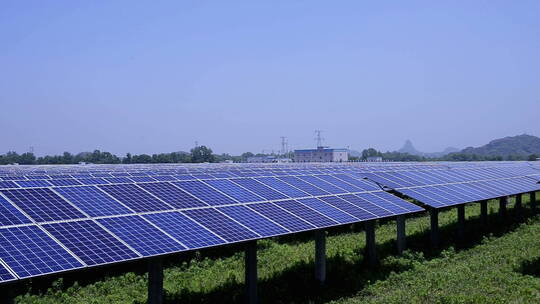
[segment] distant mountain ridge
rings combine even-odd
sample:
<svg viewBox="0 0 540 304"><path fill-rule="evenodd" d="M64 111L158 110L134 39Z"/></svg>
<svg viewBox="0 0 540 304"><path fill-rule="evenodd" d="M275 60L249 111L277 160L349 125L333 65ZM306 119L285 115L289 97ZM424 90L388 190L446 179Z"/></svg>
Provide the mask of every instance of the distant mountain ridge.
<svg viewBox="0 0 540 304"><path fill-rule="evenodd" d="M523 134L516 136L511 136L493 140L487 144L479 147L468 147L460 151L459 153L466 154L474 154L484 156L499 156L506 157L512 155L516 155L525 156L533 154L540 155L540 138L532 135Z"/></svg>
<svg viewBox="0 0 540 304"><path fill-rule="evenodd" d="M410 140L406 140L406 141L403 147L398 150L397 152L404 153L432 158L439 157L441 157L450 153L459 152L460 150L456 148L452 147L448 147L442 151L440 152L422 152L416 149Z"/></svg>

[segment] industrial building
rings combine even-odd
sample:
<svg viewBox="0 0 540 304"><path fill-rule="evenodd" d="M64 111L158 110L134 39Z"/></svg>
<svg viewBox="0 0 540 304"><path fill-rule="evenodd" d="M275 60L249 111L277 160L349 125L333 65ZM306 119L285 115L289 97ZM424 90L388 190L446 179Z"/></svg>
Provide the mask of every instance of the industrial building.
<svg viewBox="0 0 540 304"><path fill-rule="evenodd" d="M294 150L294 161L297 162L348 162L348 149L336 149L325 147L320 146L315 149L310 149Z"/></svg>

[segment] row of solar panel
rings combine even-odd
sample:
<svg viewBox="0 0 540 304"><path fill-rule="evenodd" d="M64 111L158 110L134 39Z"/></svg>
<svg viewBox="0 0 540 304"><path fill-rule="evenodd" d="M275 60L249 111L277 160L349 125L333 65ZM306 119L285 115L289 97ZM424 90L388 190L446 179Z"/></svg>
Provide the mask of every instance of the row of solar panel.
<svg viewBox="0 0 540 304"><path fill-rule="evenodd" d="M474 182L452 184L431 186L426 186L410 188L402 188L395 190L407 196L417 200L431 207L437 208L477 201L491 199L499 197L540 190L540 185L534 184L526 177Z"/></svg>
<svg viewBox="0 0 540 304"><path fill-rule="evenodd" d="M0 264L9 267L13 273L0 266L0 280L5 281L15 279L14 274L19 278L25 278L88 266L92 266L219 245L329 227L420 211L424 209L381 191L373 193L351 194L294 200L289 200L168 212L133 215L52 223L41 225L26 225L0 228Z"/></svg>
<svg viewBox="0 0 540 304"><path fill-rule="evenodd" d="M462 182L484 180L508 178L516 176L516 172L506 172L498 170L486 169L453 170L448 170L413 171L382 172L368 173L359 174L379 183L394 189L409 187L430 185L456 183ZM527 174L522 175L522 176L536 172L532 172L522 172Z"/></svg>
<svg viewBox="0 0 540 304"><path fill-rule="evenodd" d="M89 186L81 186L42 188L0 190L2 194L36 222L45 222L84 218L86 214L93 217L119 215L124 214L182 209L265 201L279 200L336 194L355 193L380 190L376 185L363 180L359 180L346 175L328 176L318 178L313 176L295 177L290 176L276 178L272 177L231 179L199 181L164 182ZM29 221L14 207L4 199L0 203L3 212L0 215L0 225L10 225L23 224Z"/></svg>
<svg viewBox="0 0 540 304"><path fill-rule="evenodd" d="M314 168L308 169L302 168L277 170L273 168L259 169L229 170L211 170L191 173L185 172L181 173L176 170L161 170L157 169L145 171L125 172L112 172L102 171L90 173L76 173L78 172L50 175L45 174L15 175L0 175L0 180L38 180L61 179L80 178L84 179L91 178L109 178L124 177L129 178L134 177L134 181L137 182L137 177L159 176L163 175L168 176L175 176L177 180L200 179L215 178L238 177L275 176L284 175L323 174L334 173L338 171L347 171L354 170L360 172L365 172L365 168L348 166L349 167ZM514 172L515 175L538 174L539 171L530 166L504 166L500 167L494 167L482 168L494 170L503 171L499 173L505 173ZM429 166L420 165L412 167L402 168L398 171L410 170L449 169L441 166L437 167ZM394 167L386 165L369 168L371 172L397 171ZM468 169L468 167L457 167L460 169Z"/></svg>
<svg viewBox="0 0 540 304"><path fill-rule="evenodd" d="M76 179L72 178L44 180L7 181L0 181L0 189L29 188L41 187L64 186L89 185L118 184L116 183L138 183L162 181L192 180L192 178L181 179L179 176L156 176L152 177L146 176L148 177L128 178L124 177L108 178L94 178ZM350 179L351 177L341 173L341 174L309 175L301 175L296 177L305 180L314 180L318 181L320 179L333 181L344 178ZM359 187L365 188L373 187L371 183L363 181L359 178L356 178L361 180L353 183ZM232 180L242 180L242 178L238 178L236 179L229 179ZM285 177L283 176L275 176L278 177ZM260 179L264 179L262 176Z"/></svg>

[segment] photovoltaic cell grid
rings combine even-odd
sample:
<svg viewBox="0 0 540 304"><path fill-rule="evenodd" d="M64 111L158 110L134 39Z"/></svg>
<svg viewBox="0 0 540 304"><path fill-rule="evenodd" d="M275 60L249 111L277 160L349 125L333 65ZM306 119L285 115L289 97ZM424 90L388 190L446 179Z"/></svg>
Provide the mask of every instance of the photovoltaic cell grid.
<svg viewBox="0 0 540 304"><path fill-rule="evenodd" d="M376 184L362 180L362 173L377 171L382 166L376 166L364 171L353 167L337 166L296 167L286 168L258 167L229 170L179 168L164 166L157 170L147 167L136 172L104 172L112 167L94 172L55 172L51 174L46 170L35 170L32 176L24 174L3 175L0 169L0 182L9 182L0 186L5 199L0 208L7 208L8 219L0 219L10 225L21 222L21 227L0 228L5 230L31 227L40 231L18 208L38 222L54 221L39 218L46 212L49 202L58 203L65 214L61 216L71 221L62 223L49 223L42 225L56 240L45 234L38 236L52 244L62 243L61 249L71 257L77 256L81 261L52 272L131 259L140 255L148 256L214 246L227 243L326 227L424 210L381 190ZM468 185L467 194L460 193L453 185L432 185L440 188L429 189L433 195L443 190L446 198L454 200L470 195L477 197L488 194L495 195L503 191L519 191L523 189L518 183L504 183L505 190L498 189L501 185L483 181ZM439 181L465 179L472 181L480 175L472 171L460 175L440 173L432 174L425 171L400 172L395 175L400 183L410 185L418 181L428 186L431 177ZM17 181L29 182L27 190L48 191L47 204L28 203L26 199L9 198L9 193L17 187ZM498 178L506 171L491 168L482 171L480 177ZM391 170L420 170L430 166L391 165ZM512 168L514 177L530 172L521 168ZM10 271L3 274L0 266L0 280L10 280ZM131 212L151 212L146 214L117 217ZM78 208L91 217L100 217L88 221ZM18 273L2 258L0 262L10 267L13 273ZM81 214L70 214L63 207ZM431 166L442 172L442 166ZM51 272L44 270L36 275ZM173 185L162 181L174 181ZM79 186L82 184L102 186ZM127 179L139 181L129 183ZM47 189L39 186L48 184ZM84 190L72 190L78 187ZM258 202L268 200L275 202Z"/></svg>
<svg viewBox="0 0 540 304"><path fill-rule="evenodd" d="M373 172L362 174L367 178L383 185L434 208L438 208L494 198L540 190L539 186L531 182L536 173L535 169L527 168L518 169L510 167L508 168L468 168L422 171ZM520 177L519 174L527 174Z"/></svg>

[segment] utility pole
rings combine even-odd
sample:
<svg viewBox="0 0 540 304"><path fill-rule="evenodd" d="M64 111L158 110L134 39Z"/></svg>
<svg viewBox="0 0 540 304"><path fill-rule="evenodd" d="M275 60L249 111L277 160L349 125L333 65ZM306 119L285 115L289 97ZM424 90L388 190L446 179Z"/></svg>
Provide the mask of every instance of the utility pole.
<svg viewBox="0 0 540 304"><path fill-rule="evenodd" d="M287 153L287 144L286 137L282 136L281 137L281 146L282 146L281 150L281 154L284 155Z"/></svg>

